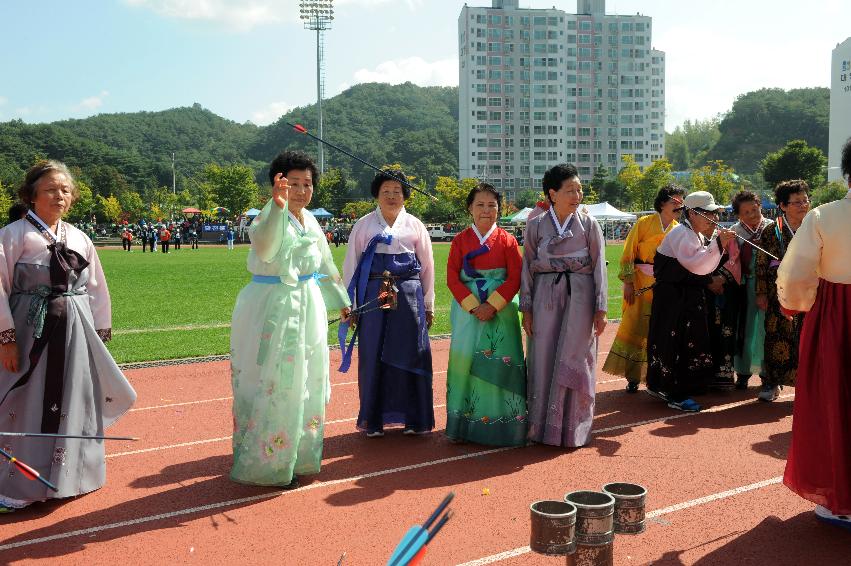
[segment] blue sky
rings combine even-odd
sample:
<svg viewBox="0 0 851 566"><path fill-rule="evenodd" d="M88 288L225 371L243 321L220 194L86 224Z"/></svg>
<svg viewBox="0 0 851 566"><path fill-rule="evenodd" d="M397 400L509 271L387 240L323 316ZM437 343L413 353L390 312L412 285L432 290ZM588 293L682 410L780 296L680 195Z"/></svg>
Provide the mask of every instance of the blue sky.
<svg viewBox="0 0 851 566"><path fill-rule="evenodd" d="M298 18L298 0L1 0L0 5L0 57L3 79L0 83L0 122L19 117L27 122L44 122L116 112L154 111L197 103L220 115L238 122L270 123L290 108L315 102L315 33L305 30ZM812 0L806 3L783 0L607 0L607 13L641 13L654 17L654 47L667 51L667 131L688 119L704 119L729 109L738 94L764 87L830 86L830 50L851 35L851 3L846 0ZM423 85L457 85L457 20L463 0L335 0L334 28L326 33L326 96L331 96L356 83L375 81L397 83L407 80ZM575 12L576 0L520 0L521 7L551 7ZM490 6L490 0L467 0L470 5Z"/></svg>

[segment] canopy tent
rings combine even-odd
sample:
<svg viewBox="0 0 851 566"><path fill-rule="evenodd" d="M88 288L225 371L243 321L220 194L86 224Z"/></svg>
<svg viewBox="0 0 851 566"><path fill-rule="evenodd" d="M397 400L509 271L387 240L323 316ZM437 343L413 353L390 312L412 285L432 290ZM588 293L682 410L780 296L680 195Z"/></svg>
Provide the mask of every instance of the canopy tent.
<svg viewBox="0 0 851 566"><path fill-rule="evenodd" d="M184 208L181 212L185 214L200 214L202 211L196 208L190 207L186 208Z"/></svg>
<svg viewBox="0 0 851 566"><path fill-rule="evenodd" d="M627 213L619 210L607 202L583 206L583 211L599 220L624 220L622 221L635 220L637 218L635 214Z"/></svg>
<svg viewBox="0 0 851 566"><path fill-rule="evenodd" d="M260 214L261 210L254 208L252 208L247 211L243 214L247 217L251 217L252 218L257 216Z"/></svg>
<svg viewBox="0 0 851 566"><path fill-rule="evenodd" d="M319 208L314 210L310 211L312 215L316 218L331 218L334 216L324 208Z"/></svg>
<svg viewBox="0 0 851 566"><path fill-rule="evenodd" d="M516 223L522 223L526 222L529 215L533 210L533 208L527 207L521 210L513 216L511 218L511 222Z"/></svg>

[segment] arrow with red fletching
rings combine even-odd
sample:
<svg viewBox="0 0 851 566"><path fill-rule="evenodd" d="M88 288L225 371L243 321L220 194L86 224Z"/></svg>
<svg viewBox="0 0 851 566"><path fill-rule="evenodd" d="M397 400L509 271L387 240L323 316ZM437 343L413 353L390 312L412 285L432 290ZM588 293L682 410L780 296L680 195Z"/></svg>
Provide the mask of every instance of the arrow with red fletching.
<svg viewBox="0 0 851 566"><path fill-rule="evenodd" d="M58 488L49 481L41 476L39 472L10 454L0 447L0 455L8 459L10 463L14 465L28 480L36 481L40 482L53 491L58 491Z"/></svg>

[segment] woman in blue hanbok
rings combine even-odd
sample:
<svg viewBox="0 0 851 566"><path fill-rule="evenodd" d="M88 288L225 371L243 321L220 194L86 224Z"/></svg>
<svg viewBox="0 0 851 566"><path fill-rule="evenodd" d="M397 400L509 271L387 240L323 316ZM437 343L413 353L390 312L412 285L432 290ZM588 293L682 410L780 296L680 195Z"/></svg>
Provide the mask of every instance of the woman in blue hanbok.
<svg viewBox="0 0 851 566"><path fill-rule="evenodd" d="M271 163L269 175L273 186L272 197L249 228L251 244L247 265L253 280L239 293L232 319L231 347L234 427L233 440L234 462L230 478L241 483L298 487L296 475L319 473L322 455L325 406L330 397L327 308L340 309L343 317L347 317L349 301L320 226L306 208L318 179L317 169L309 157L301 153L283 152Z"/></svg>
<svg viewBox="0 0 851 566"><path fill-rule="evenodd" d="M352 303L357 307L358 373L360 404L357 427L371 437L383 436L385 425L401 425L405 434L428 433L434 426L432 383L432 363L428 332L433 320L434 296L434 268L430 237L422 222L405 211L404 204L411 190L396 179L405 178L401 170L377 173L370 190L378 203L378 209L359 219L351 231L344 267L344 276ZM351 353L350 348L344 352L343 371L347 369Z"/></svg>

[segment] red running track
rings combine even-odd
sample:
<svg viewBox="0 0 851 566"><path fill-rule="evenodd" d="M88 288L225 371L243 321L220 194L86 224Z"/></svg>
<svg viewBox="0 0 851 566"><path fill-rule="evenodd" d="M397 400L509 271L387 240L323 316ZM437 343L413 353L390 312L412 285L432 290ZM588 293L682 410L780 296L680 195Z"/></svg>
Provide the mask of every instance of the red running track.
<svg viewBox="0 0 851 566"><path fill-rule="evenodd" d="M649 395L626 395L623 380L599 372L594 440L585 449L563 450L544 446L510 449L451 444L442 436L448 340L433 341L437 432L425 437L403 437L397 430L380 439L367 439L353 428L358 405L356 376L333 374L322 472L291 492L239 485L229 481L231 416L229 365L225 362L163 367L126 372L139 394L138 405L109 432L140 436L141 442L108 444L108 483L104 489L75 500L43 504L0 518L0 559L3 563L98 564L238 564L335 565L345 551L344 565L382 565L409 526L422 521L449 490L455 491L454 516L429 549L424 564L561 564L563 560L529 553L529 504L537 499L558 498L575 489L596 489L611 481L633 481L648 487L648 530L643 535L616 537L615 564L772 564L850 564L851 533L818 523L810 505L779 484L790 437L793 389L786 389L780 401L770 404L754 402L755 390L701 398L708 410L698 414L675 413ZM600 367L616 330L613 326L602 336ZM332 352L332 367L340 354Z"/></svg>

